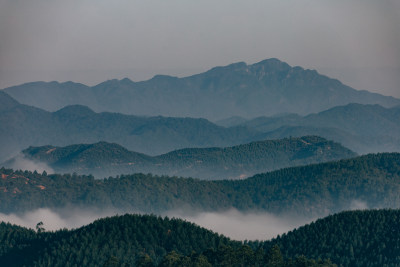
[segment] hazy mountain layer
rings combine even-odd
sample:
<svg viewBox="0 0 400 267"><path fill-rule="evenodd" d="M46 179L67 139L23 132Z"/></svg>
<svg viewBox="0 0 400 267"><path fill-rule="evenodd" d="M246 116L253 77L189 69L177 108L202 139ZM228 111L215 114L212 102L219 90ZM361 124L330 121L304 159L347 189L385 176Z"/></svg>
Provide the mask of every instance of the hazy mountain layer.
<svg viewBox="0 0 400 267"><path fill-rule="evenodd" d="M153 117L143 117L113 113L96 113L84 106L70 106L55 112L49 112L36 108L20 104L4 92L0 92L0 122L2 126L0 130L0 163L14 156L19 152L29 146L41 146L51 144L57 146L64 146L79 143L95 143L101 141L117 143L131 150L152 155L162 154L173 150L191 147L222 147L243 144L253 141L269 139L277 139L293 136L318 135L340 143L358 153L394 151L400 151L400 131L399 127L400 107L388 109L375 105L360 105L354 104L334 108L324 112L303 117L292 115L269 118L259 118L234 127L226 128L214 124L204 119Z"/></svg>
<svg viewBox="0 0 400 267"><path fill-rule="evenodd" d="M271 117L260 117L243 122L243 120L236 118L220 121L220 124L226 126L242 126L254 129L265 133L264 138L282 138L292 136L317 135L340 143L358 153L385 152L400 151L400 106L392 108L387 108L377 105L370 105L351 104L344 106L338 106L322 112L305 116L301 116L293 114Z"/></svg>
<svg viewBox="0 0 400 267"><path fill-rule="evenodd" d="M258 116L285 113L307 114L322 111L338 105L345 105L349 103L378 104L388 107L400 104L400 100L365 91L358 91L343 84L339 81L319 74L314 70L306 70L300 67L292 67L287 64L276 59L268 59L252 65L248 65L242 62L222 67L216 67L206 72L188 77L182 78L158 75L148 81L134 82L128 79L107 81L92 87L70 82L63 83L51 82L37 82L6 88L6 92L22 103L45 109L51 111L55 111L65 106L78 104L87 106L96 111L106 111L137 115L149 115L201 117L211 119L222 119L235 115L249 118Z"/></svg>
<svg viewBox="0 0 400 267"><path fill-rule="evenodd" d="M336 143L314 136L306 136L299 138L290 138L279 140L270 140L254 142L247 144L223 148L193 148L178 150L155 157L129 151L121 146L104 142L86 145L82 144L63 147L46 146L38 147L30 147L23 151L25 158L49 165L56 173L67 173L92 174L99 178L117 175L142 172L147 173L194 177L205 179L233 179L244 178L259 173L275 170L281 168L342 159L356 156L356 154ZM5 166L13 166L18 159L9 161Z"/></svg>
<svg viewBox="0 0 400 267"><path fill-rule="evenodd" d="M295 214L309 216L319 216L352 208L363 207L376 208L400 208L400 153L375 154L338 161L284 169L264 174L259 174L244 180L205 181L196 179L146 175L142 174L126 175L97 181L92 177L72 175L51 175L1 169L0 190L0 213L21 212L38 208L60 208L68 206L108 208L126 211L162 212L171 210L208 211L221 211L235 208L241 211L266 211L274 213Z"/></svg>
<svg viewBox="0 0 400 267"><path fill-rule="evenodd" d="M23 149L30 146L39 146L51 144L59 146L64 146L79 143L93 143L101 141L114 142L120 144L129 149L143 153L152 154L159 154L182 148L195 147L228 146L258 140L259 132L242 127L225 128L214 124L204 119L153 117L143 117L113 113L96 113L84 106L69 106L55 112L49 112L33 107L20 104L4 92L0 92L0 122L1 126L0 133L0 161L10 158Z"/></svg>

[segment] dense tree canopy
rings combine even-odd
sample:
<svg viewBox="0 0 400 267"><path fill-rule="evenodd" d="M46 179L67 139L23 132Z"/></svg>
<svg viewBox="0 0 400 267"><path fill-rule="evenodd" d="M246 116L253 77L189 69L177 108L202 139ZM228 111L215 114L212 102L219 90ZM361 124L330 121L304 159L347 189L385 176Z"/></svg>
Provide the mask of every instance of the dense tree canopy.
<svg viewBox="0 0 400 267"><path fill-rule="evenodd" d="M206 211L217 211L233 208L241 210L261 210L276 213L293 213L315 216L352 208L354 200L361 202L368 207L400 207L400 153L387 153L385 154L374 154L340 161L283 169L269 173L259 174L245 180L202 181L197 179L147 175L143 174L123 175L96 181L92 176L64 175L50 175L34 172L0 169L0 212L6 213L23 211L46 207L51 208L60 208L70 205L82 207L113 208L122 211L160 212L177 208Z"/></svg>
<svg viewBox="0 0 400 267"><path fill-rule="evenodd" d="M46 146L38 147L30 147L22 152L26 157L36 162L45 163L58 173L75 172L82 174L92 174L100 179L112 175L136 173L140 172L158 174L196 177L209 180L214 179L233 179L244 178L255 174L274 170L282 168L349 158L357 155L355 153L337 143L315 136L305 136L300 138L287 138L279 140L265 140L231 147L219 148L187 148L152 157L144 154L129 151L120 145L103 142L92 144L82 144L63 147ZM7 162L12 165L13 161Z"/></svg>
<svg viewBox="0 0 400 267"><path fill-rule="evenodd" d="M262 248L255 250L249 246L227 238L185 221L146 215L124 215L98 220L91 224L74 230L62 230L54 232L37 232L24 228L0 222L0 262L6 266L122 266L200 266L280 266L285 267L308 266L312 267L333 266L329 261L315 261L301 257L294 260L286 259L282 256L280 249L276 246L265 253Z"/></svg>
<svg viewBox="0 0 400 267"><path fill-rule="evenodd" d="M347 267L398 266L400 261L400 210L371 210L367 211L352 211L344 212L326 217L308 225L299 228L263 244L264 249L267 249L274 245L278 245L283 248L283 255L287 257L293 257L297 255L304 255L311 258L329 258L340 266Z"/></svg>

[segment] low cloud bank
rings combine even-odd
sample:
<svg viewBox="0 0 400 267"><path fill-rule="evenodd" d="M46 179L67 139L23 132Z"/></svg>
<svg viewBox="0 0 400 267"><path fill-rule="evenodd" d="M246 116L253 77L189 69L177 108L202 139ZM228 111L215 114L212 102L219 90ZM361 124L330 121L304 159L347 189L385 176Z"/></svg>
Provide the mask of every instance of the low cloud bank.
<svg viewBox="0 0 400 267"><path fill-rule="evenodd" d="M22 170L35 171L35 169L38 173L42 173L44 171L45 171L50 174L50 173L54 173L54 170L46 164L41 162L36 162L26 158L23 154L20 153L16 155L16 156L4 163L5 167L14 169L15 170Z"/></svg>
<svg viewBox="0 0 400 267"><path fill-rule="evenodd" d="M0 213L0 221L8 222L14 224L22 226L33 229L35 229L37 222L43 222L43 228L47 231L53 231L65 228L69 229L76 228L89 224L95 220L101 218L117 214L112 212L97 212L86 210L70 209L57 212L52 210L42 208L44 209L39 209L19 215L15 214L9 214L9 215Z"/></svg>
<svg viewBox="0 0 400 267"><path fill-rule="evenodd" d="M189 221L208 229L236 240L266 240L286 232L311 221L311 219L295 219L288 217L280 217L267 213L242 213L234 209L224 212L205 212L187 215L182 212L172 211L161 214L163 216L179 218ZM69 229L76 228L89 224L97 219L118 214L116 211L99 211L76 209L68 209L56 211L48 209L40 209L33 211L18 215L16 214L0 214L0 221L10 222L10 223L34 229L38 222L43 222L43 226L46 231L53 231L65 228Z"/></svg>
<svg viewBox="0 0 400 267"><path fill-rule="evenodd" d="M192 215L188 215L178 212L169 212L164 215L171 217L175 217L184 219L188 221L193 222L203 227L236 240L267 240L287 232L312 221L314 219L308 218L296 218L289 216L285 216L279 217L269 213L243 213L235 209L224 212L209 212L199 213Z"/></svg>
<svg viewBox="0 0 400 267"><path fill-rule="evenodd" d="M352 210L364 210L369 209L368 204L364 201L356 199L351 201L349 209Z"/></svg>

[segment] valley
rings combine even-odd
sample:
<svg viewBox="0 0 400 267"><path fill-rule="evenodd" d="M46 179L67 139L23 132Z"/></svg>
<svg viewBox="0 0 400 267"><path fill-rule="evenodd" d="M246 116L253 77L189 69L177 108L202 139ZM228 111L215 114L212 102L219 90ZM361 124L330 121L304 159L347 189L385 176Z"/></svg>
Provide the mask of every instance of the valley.
<svg viewBox="0 0 400 267"><path fill-rule="evenodd" d="M110 80L92 87L72 82L35 82L7 88L0 92L0 163L0 218L26 227L19 226L4 222L0 223L0 261L10 266L288 266L397 266L400 239L397 222L400 205L400 99L354 89L315 71L289 65L277 59L268 59L254 64L236 63L183 78L160 75L142 82L134 82L128 79ZM224 228L227 236L211 231ZM230 233L240 231L244 234L233 237Z"/></svg>

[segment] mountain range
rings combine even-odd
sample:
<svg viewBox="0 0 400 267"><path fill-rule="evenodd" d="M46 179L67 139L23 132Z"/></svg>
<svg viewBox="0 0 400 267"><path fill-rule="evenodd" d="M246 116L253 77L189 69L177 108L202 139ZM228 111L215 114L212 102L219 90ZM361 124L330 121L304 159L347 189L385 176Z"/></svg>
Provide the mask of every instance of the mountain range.
<svg viewBox="0 0 400 267"><path fill-rule="evenodd" d="M41 108L50 111L55 111L69 105L84 105L97 112L105 111L136 115L155 116L160 115L164 116L206 118L212 120L224 119L234 115L249 118L285 113L296 113L302 115L319 112L337 106L351 103L370 104L379 104L385 107L392 107L400 104L399 99L365 91L358 91L343 84L339 81L320 74L316 71L291 66L277 59L272 58L250 65L243 62L233 64L226 66L213 68L206 72L187 77L180 78L162 75L158 75L149 80L140 82L134 82L126 78L121 80L109 80L92 87L77 83L69 82L64 83L52 82L35 82L7 88L3 90L21 103Z"/></svg>
<svg viewBox="0 0 400 267"><path fill-rule="evenodd" d="M292 136L317 135L338 142L360 154L379 152L383 152L400 151L400 106L389 108L385 108L379 105L347 104L349 105L335 107L328 110L306 116L302 116L295 114L291 114L269 117L259 117L249 120L238 117L234 117L216 122L218 124L226 127L241 126L256 130L264 133L263 138L282 138Z"/></svg>
<svg viewBox="0 0 400 267"><path fill-rule="evenodd" d="M225 128L214 124L204 119L157 117L143 117L113 113L96 113L86 107L77 105L69 106L55 112L50 112L37 108L21 104L5 93L0 91L0 122L2 126L0 130L0 161L13 157L17 153L28 146L53 145L64 146L79 143L92 143L104 141L117 143L135 151L155 155L182 148L193 147L229 146L259 140L259 132L242 127Z"/></svg>
<svg viewBox="0 0 400 267"><path fill-rule="evenodd" d="M91 144L82 144L63 147L46 146L38 147L30 147L22 151L25 158L41 164L45 164L57 173L68 173L91 174L99 178L132 173L148 173L192 177L207 179L236 179L248 177L255 174L287 167L337 160L356 156L355 153L334 142L315 136L307 136L299 138L289 138L278 140L264 140L236 146L221 148L189 148L174 151L154 157L139 153L130 151L117 144L102 142ZM15 158L2 165L14 167L19 158Z"/></svg>
<svg viewBox="0 0 400 267"><path fill-rule="evenodd" d="M13 157L22 150L30 146L42 146L46 145L61 146L83 143L94 143L102 141L120 144L128 149L153 156L184 148L223 147L248 143L254 141L270 139L279 139L292 136L318 135L341 144L360 154L375 152L395 152L400 150L399 107L387 108L377 105L350 104L345 106L337 107L315 114L305 116L293 115L285 115L274 117L260 117L256 119L242 122L229 128L217 125L205 119L158 117L144 117L105 112L97 113L84 106L69 106L55 112L50 112L34 107L21 104L4 92L0 92L0 122L2 126L0 130L0 163Z"/></svg>

